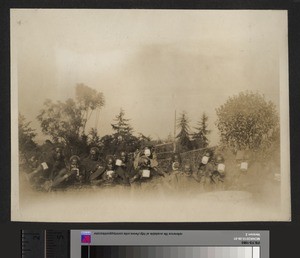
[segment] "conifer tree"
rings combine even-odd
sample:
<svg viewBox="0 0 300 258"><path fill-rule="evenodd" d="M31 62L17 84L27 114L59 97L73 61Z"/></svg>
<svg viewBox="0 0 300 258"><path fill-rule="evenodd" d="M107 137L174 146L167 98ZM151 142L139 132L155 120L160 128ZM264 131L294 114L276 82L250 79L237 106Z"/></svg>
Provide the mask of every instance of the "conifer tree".
<svg viewBox="0 0 300 258"><path fill-rule="evenodd" d="M117 123L111 124L111 125L116 134L123 136L125 135L132 134L133 130L129 123L130 119L126 119L125 117L125 113L123 109L121 107L119 114L115 116L115 117L114 121Z"/></svg>
<svg viewBox="0 0 300 258"><path fill-rule="evenodd" d="M182 150L187 150L191 148L190 134L189 119L187 116L186 112L183 112L177 122L177 128L181 130L180 131L176 137L177 138Z"/></svg>
<svg viewBox="0 0 300 258"><path fill-rule="evenodd" d="M197 148L205 148L208 146L209 142L207 137L210 133L211 131L207 129L208 127L207 120L208 122L208 116L204 113L203 113L201 118L200 121L198 121L197 125L199 126L195 128L196 130L195 134L194 132L192 138L194 141Z"/></svg>

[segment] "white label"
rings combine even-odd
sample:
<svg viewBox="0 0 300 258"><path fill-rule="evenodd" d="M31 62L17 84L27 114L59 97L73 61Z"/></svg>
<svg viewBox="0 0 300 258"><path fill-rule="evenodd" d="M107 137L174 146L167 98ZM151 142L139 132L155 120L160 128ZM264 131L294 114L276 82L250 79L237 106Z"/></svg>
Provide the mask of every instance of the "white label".
<svg viewBox="0 0 300 258"><path fill-rule="evenodd" d="M178 170L179 166L179 162L173 162L172 165L172 169L174 170Z"/></svg>
<svg viewBox="0 0 300 258"><path fill-rule="evenodd" d="M209 157L205 156L203 156L202 158L202 162L201 160L202 164L207 164L209 159Z"/></svg>
<svg viewBox="0 0 300 258"><path fill-rule="evenodd" d="M147 155L147 157L150 156L151 153L149 149L145 149L144 153L146 157Z"/></svg>
<svg viewBox="0 0 300 258"><path fill-rule="evenodd" d="M48 166L46 162L45 162L41 163L41 164L44 170L48 169Z"/></svg>
<svg viewBox="0 0 300 258"><path fill-rule="evenodd" d="M218 164L218 169L217 167L218 172L222 173L225 172L225 165L223 164Z"/></svg>
<svg viewBox="0 0 300 258"><path fill-rule="evenodd" d="M108 171L107 172L107 176L110 178L112 178L112 174L113 176L114 171L110 170Z"/></svg>
<svg viewBox="0 0 300 258"><path fill-rule="evenodd" d="M142 170L142 177L144 177L149 178L150 176L150 170Z"/></svg>
<svg viewBox="0 0 300 258"><path fill-rule="evenodd" d="M116 165L119 166L123 165L122 164L122 160L118 159L116 161Z"/></svg>
<svg viewBox="0 0 300 258"><path fill-rule="evenodd" d="M72 167L71 172L75 172L78 177L79 175L79 169L77 168L73 168Z"/></svg>
<svg viewBox="0 0 300 258"><path fill-rule="evenodd" d="M242 162L240 168L242 170L246 171L248 168L248 163L246 162Z"/></svg>

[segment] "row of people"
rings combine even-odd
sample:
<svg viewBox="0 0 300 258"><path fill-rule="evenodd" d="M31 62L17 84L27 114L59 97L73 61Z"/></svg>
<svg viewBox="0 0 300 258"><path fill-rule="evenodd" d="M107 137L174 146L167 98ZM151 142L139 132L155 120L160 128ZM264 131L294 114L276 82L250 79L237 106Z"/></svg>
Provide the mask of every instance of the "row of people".
<svg viewBox="0 0 300 258"><path fill-rule="evenodd" d="M195 166L187 162L183 162L179 153L175 153L172 157L171 162L169 169L174 171L178 171L178 177L183 176L187 176L192 178L198 182L204 185L216 185L224 183L226 176L226 166L224 157L222 154L218 153L214 155L212 151L206 151L202 156L199 163ZM235 167L230 166L231 174L234 174L234 180L233 184L237 183L241 175L246 175L249 167L249 154L243 151L239 151L236 155L235 163Z"/></svg>
<svg viewBox="0 0 300 258"><path fill-rule="evenodd" d="M208 151L201 157L199 164L195 166L186 162L183 163L179 153L175 153L172 157L170 166L173 171L178 171L177 177L186 176L193 178L196 181L204 185L211 184L218 184L224 182L225 176L225 162L224 157L220 154L215 155L215 157L212 157L212 152Z"/></svg>
<svg viewBox="0 0 300 258"><path fill-rule="evenodd" d="M26 175L31 184L37 188L48 190L60 188L65 188L69 186L81 186L86 184L95 185L107 185L118 184L129 185L137 181L143 182L157 176L164 176L164 173L159 170L156 155L152 148L146 147L141 151L137 151L134 155L133 159L130 159L125 151L121 151L117 156L109 155L104 159L100 157L100 150L96 147L91 148L89 156L81 160L80 157L75 155L71 156L68 162L66 162L63 153L62 148L58 147L53 150L52 154L47 160L42 162L34 171Z"/></svg>
<svg viewBox="0 0 300 258"><path fill-rule="evenodd" d="M156 152L151 147L146 147L140 151L137 150L130 159L125 151L121 151L117 156L108 155L105 159L101 158L99 149L96 147L91 148L88 157L82 159L78 156L74 155L66 162L64 157L62 148L58 147L53 150L51 157L39 164L35 170L27 176L33 186L39 189L49 190L59 188L65 188L69 186L96 185L111 185L118 184L129 185L139 181L140 183L149 181L152 177L165 176L165 172L159 169ZM189 176L203 185L224 183L225 177L225 161L223 156L219 154L213 155L212 151L205 152L196 168L187 163L183 163L179 153L175 153L172 157L169 165L168 172L175 171L178 177L183 176ZM243 170L247 169L248 164L244 160L240 160L240 166Z"/></svg>

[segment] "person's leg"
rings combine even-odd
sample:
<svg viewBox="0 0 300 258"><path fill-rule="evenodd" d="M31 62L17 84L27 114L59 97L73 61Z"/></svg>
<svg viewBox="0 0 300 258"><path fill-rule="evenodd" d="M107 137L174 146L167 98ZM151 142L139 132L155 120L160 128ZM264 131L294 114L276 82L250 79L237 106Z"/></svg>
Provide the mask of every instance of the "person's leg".
<svg viewBox="0 0 300 258"><path fill-rule="evenodd" d="M89 177L89 181L93 181L94 180L99 179L100 176L105 172L105 168L103 167L99 167L95 172L91 173Z"/></svg>
<svg viewBox="0 0 300 258"><path fill-rule="evenodd" d="M51 187L51 188L58 187L60 185L69 177L68 172L66 168L65 168L61 170L60 170L55 177L52 182Z"/></svg>

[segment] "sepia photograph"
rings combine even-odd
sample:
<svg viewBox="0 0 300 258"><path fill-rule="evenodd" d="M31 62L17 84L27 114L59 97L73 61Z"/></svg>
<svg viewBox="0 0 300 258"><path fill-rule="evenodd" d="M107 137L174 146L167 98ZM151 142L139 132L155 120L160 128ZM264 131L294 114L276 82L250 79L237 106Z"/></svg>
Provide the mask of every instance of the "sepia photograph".
<svg viewBox="0 0 300 258"><path fill-rule="evenodd" d="M288 55L288 39L287 10L175 10L125 9L10 9L11 89L11 220L38 222L216 222L259 221L291 221Z"/></svg>

